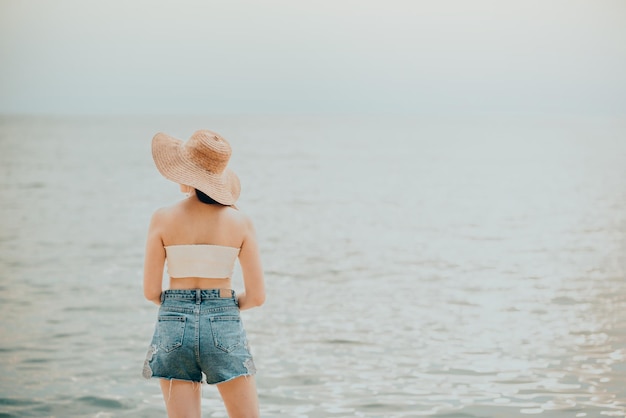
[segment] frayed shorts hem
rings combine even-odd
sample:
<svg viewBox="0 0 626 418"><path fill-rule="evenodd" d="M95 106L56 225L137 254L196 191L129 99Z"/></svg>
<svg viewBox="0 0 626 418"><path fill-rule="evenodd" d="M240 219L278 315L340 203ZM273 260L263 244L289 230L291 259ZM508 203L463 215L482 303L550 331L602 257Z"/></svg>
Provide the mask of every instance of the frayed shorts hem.
<svg viewBox="0 0 626 418"><path fill-rule="evenodd" d="M225 383L240 377L252 377L256 374L247 373L243 373L226 379L215 382L208 382L205 380L198 381L192 380L183 379L172 377L165 377L157 376L153 375L146 380L157 379L169 381L178 381L185 382L202 384L202 383L210 385L218 385L222 383Z"/></svg>
<svg viewBox="0 0 626 418"><path fill-rule="evenodd" d="M199 381L183 379L172 377L166 377L156 376L154 375L149 378L146 380L157 379L169 381L177 381L193 383L197 383L201 384L202 383L206 383L203 381Z"/></svg>
<svg viewBox="0 0 626 418"><path fill-rule="evenodd" d="M216 382L208 383L207 381L207 384L212 385L219 385L219 384L228 382L240 377L246 377L246 378L255 376L253 375L255 374L245 373L244 373L227 379Z"/></svg>

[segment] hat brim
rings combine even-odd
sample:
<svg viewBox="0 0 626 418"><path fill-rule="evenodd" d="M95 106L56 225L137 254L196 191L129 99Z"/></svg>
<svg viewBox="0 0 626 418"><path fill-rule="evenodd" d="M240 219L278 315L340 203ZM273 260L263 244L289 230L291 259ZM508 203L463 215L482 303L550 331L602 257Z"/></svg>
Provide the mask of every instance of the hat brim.
<svg viewBox="0 0 626 418"><path fill-rule="evenodd" d="M187 155L183 141L163 133L157 133L152 139L152 156L158 171L166 178L177 183L193 187L201 191L219 203L230 206L236 202L240 194L240 182L238 176L227 167L222 173L217 174L208 171L197 164Z"/></svg>

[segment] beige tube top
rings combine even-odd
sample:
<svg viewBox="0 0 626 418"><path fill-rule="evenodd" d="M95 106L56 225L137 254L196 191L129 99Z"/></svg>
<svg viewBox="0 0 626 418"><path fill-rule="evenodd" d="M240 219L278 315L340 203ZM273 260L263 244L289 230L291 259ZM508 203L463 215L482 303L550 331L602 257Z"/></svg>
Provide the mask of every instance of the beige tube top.
<svg viewBox="0 0 626 418"><path fill-rule="evenodd" d="M235 261L238 256L240 248L215 245L200 244L198 245L174 245L165 247L166 252L167 270L170 277L177 278L190 277L213 278L222 278L226 279L232 277Z"/></svg>

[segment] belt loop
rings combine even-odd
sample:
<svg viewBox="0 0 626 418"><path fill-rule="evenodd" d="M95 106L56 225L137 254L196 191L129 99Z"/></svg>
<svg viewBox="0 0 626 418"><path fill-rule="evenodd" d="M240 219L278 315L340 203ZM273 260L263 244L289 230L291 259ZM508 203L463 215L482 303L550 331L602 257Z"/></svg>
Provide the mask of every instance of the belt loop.
<svg viewBox="0 0 626 418"><path fill-rule="evenodd" d="M201 302L201 291L200 289L196 289L196 304L200 304Z"/></svg>
<svg viewBox="0 0 626 418"><path fill-rule="evenodd" d="M165 297L165 293L163 290L160 295L160 300L162 305L164 302Z"/></svg>

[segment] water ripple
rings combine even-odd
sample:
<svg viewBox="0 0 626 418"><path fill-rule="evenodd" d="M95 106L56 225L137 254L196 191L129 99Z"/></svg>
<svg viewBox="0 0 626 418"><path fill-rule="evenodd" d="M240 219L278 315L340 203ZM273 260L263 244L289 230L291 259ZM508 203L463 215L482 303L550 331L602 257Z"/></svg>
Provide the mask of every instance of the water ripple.
<svg viewBox="0 0 626 418"><path fill-rule="evenodd" d="M268 119L261 129L253 119L210 119L227 132L265 131L268 143L233 139L240 176L245 184L241 205L256 221L266 268L268 299L264 308L242 314L259 371L257 378L263 417L432 417L463 418L528 416L569 417L626 416L626 291L624 246L626 230L626 143L597 135L597 130L573 122L543 131L524 124L495 132L491 122L483 127L371 118L354 123L334 123L324 136L314 134L324 120ZM151 210L179 198L177 190L156 175L146 145L157 121L40 120L6 118L0 128L0 155L16 155L0 166L0 177L21 179L0 184L0 255L0 301L0 373L7 378L0 380L0 416L165 417L162 397L156 382L144 382L139 375L155 317L155 307L142 301L141 274L144 237ZM215 388L204 387L202 402L207 416L226 416ZM163 122L187 131L189 124L207 121L181 119ZM22 190L35 191L45 204L31 205ZM281 196L280 204L268 203L267 196ZM376 147L383 131L388 147ZM241 288L240 272L236 271L235 286ZM283 149L282 157L264 150ZM291 140L297 130L305 141Z"/></svg>

